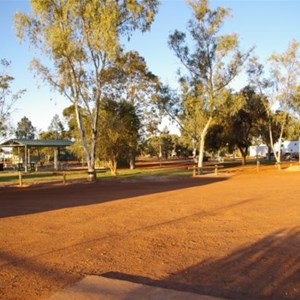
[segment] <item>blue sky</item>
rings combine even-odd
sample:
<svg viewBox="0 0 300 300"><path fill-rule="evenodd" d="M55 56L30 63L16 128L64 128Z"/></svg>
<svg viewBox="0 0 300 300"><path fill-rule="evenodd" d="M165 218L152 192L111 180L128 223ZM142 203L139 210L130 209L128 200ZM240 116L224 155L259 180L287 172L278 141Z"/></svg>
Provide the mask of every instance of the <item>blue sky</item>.
<svg viewBox="0 0 300 300"><path fill-rule="evenodd" d="M300 0L291 1L287 0L232 0L213 0L209 3L212 7L223 6L231 9L233 15L225 23L223 32L235 32L239 35L242 49L246 50L255 45L255 52L263 61L274 52L280 53L286 50L289 42L293 39L300 41ZM34 55L34 49L29 49L27 44L20 44L16 37L13 22L13 16L15 12L30 12L29 0L0 0L0 58L5 58L13 62L9 73L16 78L12 89L16 90L26 88L27 92L19 101L13 114L13 123L16 124L23 116L27 116L38 129L46 130L52 118L56 112L60 115L64 107L67 107L70 103L37 79L29 69L29 63ZM152 72L160 77L163 82L176 87L176 71L181 65L167 45L168 37L175 29L184 30L191 15L190 9L183 0L161 0L161 5L150 32L144 33L135 33L126 47L137 51L145 58L149 68ZM241 87L246 83L241 79L236 82L235 88Z"/></svg>

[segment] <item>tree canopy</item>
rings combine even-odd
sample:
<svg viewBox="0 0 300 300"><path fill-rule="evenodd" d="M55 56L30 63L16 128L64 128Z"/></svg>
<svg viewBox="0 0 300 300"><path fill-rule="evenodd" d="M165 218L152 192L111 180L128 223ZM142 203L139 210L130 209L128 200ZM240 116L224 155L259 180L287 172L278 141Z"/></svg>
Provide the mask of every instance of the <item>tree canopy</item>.
<svg viewBox="0 0 300 300"><path fill-rule="evenodd" d="M29 119L25 116L18 122L17 127L15 134L18 139L34 139L36 130Z"/></svg>
<svg viewBox="0 0 300 300"><path fill-rule="evenodd" d="M193 18L188 25L188 31L193 42L194 48L186 41L187 34L176 30L169 38L169 45L185 68L187 72L181 79L184 113L183 120L188 119L189 127L192 127L191 135L199 142L199 154L198 167L202 168L204 152L205 140L208 130L221 107L224 107L224 102L227 98L228 86L239 73L242 66L249 56L249 51L245 53L240 52L238 38L236 34L220 34L220 30L224 22L225 18L229 15L229 11L221 6L216 9L209 8L207 0L191 0L187 2L191 6L193 13ZM182 126L188 131L187 126Z"/></svg>
<svg viewBox="0 0 300 300"><path fill-rule="evenodd" d="M292 41L285 52L280 54L275 53L269 57L269 61L271 64L269 78L265 74L264 65L259 62L257 57L251 58L248 71L250 82L255 89L260 93L262 102L267 115L269 140L277 163L281 163L281 155L280 151L275 151L275 144L274 137L278 138L279 148L281 147L282 140L284 135L287 131L287 126L291 118L299 117L300 109L300 62L298 54L299 43L295 41Z"/></svg>
<svg viewBox="0 0 300 300"><path fill-rule="evenodd" d="M129 162L131 154L137 151L139 137L140 121L136 113L135 107L130 103L123 100L119 102L112 99L104 99L101 105L100 113L101 127L99 127L99 149L97 153L100 160L105 160L107 162L112 174L116 176L118 162L122 160Z"/></svg>
<svg viewBox="0 0 300 300"><path fill-rule="evenodd" d="M107 71L116 61L121 52L120 37L125 36L129 37L134 30L145 31L149 29L157 10L158 0L125 1L103 0L92 1L88 0L80 1L75 0L61 1L49 1L31 0L32 15L22 14L16 14L15 19L18 37L23 41L27 36L31 45L35 48L41 50L42 54L49 58L52 63L51 67L44 65L35 58L32 65L39 75L53 87L70 100L74 104L79 131L89 171L94 179L95 156L97 147L100 104L108 89L110 78L107 78ZM91 128L90 132L85 128L82 119L80 105L85 111L90 120ZM90 135L90 144L86 141Z"/></svg>
<svg viewBox="0 0 300 300"><path fill-rule="evenodd" d="M9 70L10 62L3 58L0 62L1 67L0 76L0 138L6 136L9 132L9 119L13 109L15 103L25 92L25 90L21 90L15 93L13 93L11 89L11 85L14 79L13 77L8 74Z"/></svg>

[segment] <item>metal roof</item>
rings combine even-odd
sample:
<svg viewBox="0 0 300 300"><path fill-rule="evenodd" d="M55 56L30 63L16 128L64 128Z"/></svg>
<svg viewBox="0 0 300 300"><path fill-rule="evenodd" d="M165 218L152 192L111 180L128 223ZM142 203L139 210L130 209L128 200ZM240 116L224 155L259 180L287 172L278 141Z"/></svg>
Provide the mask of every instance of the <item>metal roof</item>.
<svg viewBox="0 0 300 300"><path fill-rule="evenodd" d="M73 144L73 142L68 140L38 140L20 139L11 139L7 141L2 143L0 146L9 147L22 147L26 146L33 147L60 147L69 146Z"/></svg>

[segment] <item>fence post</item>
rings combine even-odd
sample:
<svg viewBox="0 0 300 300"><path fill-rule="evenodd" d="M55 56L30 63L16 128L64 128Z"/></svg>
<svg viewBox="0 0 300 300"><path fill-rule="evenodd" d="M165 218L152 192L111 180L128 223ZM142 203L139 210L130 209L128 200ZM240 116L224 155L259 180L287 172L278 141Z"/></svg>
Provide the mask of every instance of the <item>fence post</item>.
<svg viewBox="0 0 300 300"><path fill-rule="evenodd" d="M218 165L215 165L215 174L217 177L218 173Z"/></svg>
<svg viewBox="0 0 300 300"><path fill-rule="evenodd" d="M22 177L22 173L23 172L19 171L19 187L22 187L23 185Z"/></svg>
<svg viewBox="0 0 300 300"><path fill-rule="evenodd" d="M63 172L63 183L65 186L66 182L66 173Z"/></svg>
<svg viewBox="0 0 300 300"><path fill-rule="evenodd" d="M259 160L257 160L257 172L259 172L260 164Z"/></svg>

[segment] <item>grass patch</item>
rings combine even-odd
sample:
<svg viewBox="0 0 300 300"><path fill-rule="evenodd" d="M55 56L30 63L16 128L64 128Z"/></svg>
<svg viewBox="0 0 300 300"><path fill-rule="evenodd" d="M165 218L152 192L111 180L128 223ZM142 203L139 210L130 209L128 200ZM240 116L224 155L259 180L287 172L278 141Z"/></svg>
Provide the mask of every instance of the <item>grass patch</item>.
<svg viewBox="0 0 300 300"><path fill-rule="evenodd" d="M27 183L29 184L43 182L62 181L63 177L63 173L57 172L35 172L33 173L22 173L22 175L23 183ZM0 174L0 184L18 184L19 180L19 173L15 172L13 173L6 173ZM86 172L68 172L67 175L67 179L78 179L87 177L87 176Z"/></svg>
<svg viewBox="0 0 300 300"><path fill-rule="evenodd" d="M191 171L184 169L180 170L172 169L138 169L132 170L126 169L122 169L118 171L118 176L112 176L108 170L106 173L97 173L97 179L101 179L126 178L133 178L135 179L139 177L150 176L166 176L187 175L191 175ZM66 174L66 178L67 182L73 180L86 179L88 176L87 171L73 171L61 172L57 171L55 172L44 172L22 173L22 179L24 184L31 184L38 183L59 181L63 182L63 174ZM0 174L0 185L18 185L19 181L19 173L17 172L7 173L9 172L5 172Z"/></svg>
<svg viewBox="0 0 300 300"><path fill-rule="evenodd" d="M118 171L118 177L123 176L121 177L130 178L134 178L146 176L175 176L182 175L182 176L186 175L190 175L192 174L191 170L183 169L171 169L165 168L167 169L144 169L126 170L122 170Z"/></svg>
<svg viewBox="0 0 300 300"><path fill-rule="evenodd" d="M97 172L97 179L105 180L108 179L118 179L122 178L127 179L135 179L142 178L146 176L192 176L193 172L191 164L188 169L186 165L178 168L159 167L155 168L138 168L134 170L126 169L120 169L117 176L112 176L109 170L105 172ZM26 173L22 173L24 184L32 184L57 181L58 182L63 182L63 173L66 173L66 182L71 182L75 180L84 180L88 178L87 170L77 170L59 171L53 172L45 171ZM206 167L211 170L215 165L219 165L223 167L218 171L221 172L226 170L235 171L245 171L249 168L256 168L256 160L248 160L245 168L241 165L241 161L237 160L238 161L230 161L207 163L204 166L204 171ZM18 172L0 172L0 186L11 185L19 185L19 176ZM269 166L274 165L274 161L260 160L260 166L271 167Z"/></svg>

